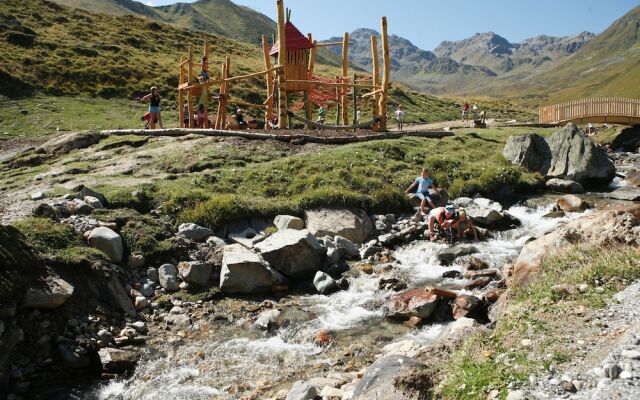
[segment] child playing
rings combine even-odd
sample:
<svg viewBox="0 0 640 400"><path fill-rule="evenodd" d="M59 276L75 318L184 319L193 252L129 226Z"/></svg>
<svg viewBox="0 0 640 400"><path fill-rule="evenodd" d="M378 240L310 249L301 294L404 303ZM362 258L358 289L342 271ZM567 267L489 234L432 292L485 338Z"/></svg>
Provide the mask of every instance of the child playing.
<svg viewBox="0 0 640 400"><path fill-rule="evenodd" d="M189 109L187 104L185 104L183 108L183 123L184 127L189 127L189 119L190 121L189 114Z"/></svg>
<svg viewBox="0 0 640 400"><path fill-rule="evenodd" d="M398 105L398 107L394 113L397 124L397 127L399 131L403 130L404 119L405 117L405 113L402 107L402 105Z"/></svg>
<svg viewBox="0 0 640 400"><path fill-rule="evenodd" d="M425 208L427 201L431 209L435 209L435 205L433 201L430 197L429 190L433 185L433 181L429 175L429 171L424 167L421 172L421 176L416 179L405 192L407 194L414 188L417 186L416 196L421 200L420 210L423 215L425 214Z"/></svg>
<svg viewBox="0 0 640 400"><path fill-rule="evenodd" d="M206 117L204 104L199 104L198 110L196 116L198 127L198 128L202 129L206 128Z"/></svg>
<svg viewBox="0 0 640 400"><path fill-rule="evenodd" d="M206 56L202 58L201 69L201 73L202 81L205 82L209 80L208 67L208 59Z"/></svg>

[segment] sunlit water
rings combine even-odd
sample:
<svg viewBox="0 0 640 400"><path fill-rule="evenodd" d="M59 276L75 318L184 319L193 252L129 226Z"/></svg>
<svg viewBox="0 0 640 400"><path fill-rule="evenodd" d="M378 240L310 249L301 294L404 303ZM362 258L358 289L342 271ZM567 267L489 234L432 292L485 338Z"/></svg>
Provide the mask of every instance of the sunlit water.
<svg viewBox="0 0 640 400"><path fill-rule="evenodd" d="M313 371L328 367L337 356L351 346L375 355L384 345L392 340L411 339L420 343L427 343L438 337L446 328L443 324L429 325L417 330L411 330L403 325L390 323L384 319L383 306L392 292L378 289L379 276L362 274L352 279L349 290L329 295L307 295L296 298L295 309L283 309L283 315L289 315L289 325L269 334L247 328L245 321L239 321L233 326L204 328L200 334L176 344L152 345L139 364L133 376L124 381L113 381L86 397L102 399L147 399L151 400L176 399L239 399L238 390L250 391L266 386L274 389L285 388L295 379L314 376ZM522 222L522 226L513 230L497 233L495 238L475 244L480 251L476 256L496 268L514 260L526 241L552 230L559 224L579 216L571 214L559 219L547 219L541 217L551 210L551 204L534 208L515 206L507 211ZM439 266L435 252L445 244L420 241L396 250L393 274L402 278L410 288L436 284L463 287L464 280L442 279L442 272L453 269L463 270L458 263L448 267ZM321 329L335 332L336 344L326 349L313 344L314 337Z"/></svg>

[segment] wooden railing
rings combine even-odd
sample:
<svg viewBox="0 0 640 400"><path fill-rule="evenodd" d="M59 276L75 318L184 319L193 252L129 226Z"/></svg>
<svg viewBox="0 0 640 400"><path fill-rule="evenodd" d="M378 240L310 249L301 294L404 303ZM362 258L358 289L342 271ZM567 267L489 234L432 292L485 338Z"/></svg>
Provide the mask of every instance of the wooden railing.
<svg viewBox="0 0 640 400"><path fill-rule="evenodd" d="M581 99L543 107L539 109L539 123L555 124L569 122L596 122L627 123L635 124L640 123L640 99L618 98L594 98L592 99Z"/></svg>

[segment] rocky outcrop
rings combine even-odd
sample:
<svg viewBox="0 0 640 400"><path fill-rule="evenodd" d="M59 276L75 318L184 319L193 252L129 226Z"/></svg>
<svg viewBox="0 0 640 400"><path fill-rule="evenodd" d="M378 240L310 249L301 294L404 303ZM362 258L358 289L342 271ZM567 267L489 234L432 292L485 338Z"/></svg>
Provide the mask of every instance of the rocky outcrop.
<svg viewBox="0 0 640 400"><path fill-rule="evenodd" d="M396 388L396 379L415 370L425 370L425 365L412 358L404 356L388 356L378 360L368 368L360 381L355 388L353 396L353 400L413 400L418 399L418 394L414 393L406 393Z"/></svg>
<svg viewBox="0 0 640 400"><path fill-rule="evenodd" d="M514 266L513 274L509 280L509 285L526 285L536 280L540 273L541 265L544 257L561 254L575 244L608 245L619 243L635 246L640 245L640 205L635 205L594 212L571 222L564 226L559 228L552 232L526 244L523 248Z"/></svg>
<svg viewBox="0 0 640 400"><path fill-rule="evenodd" d="M253 246L271 266L283 274L290 278L297 279L302 279L312 277L322 264L325 258L325 250L314 236L307 230L284 229L270 236L265 240Z"/></svg>
<svg viewBox="0 0 640 400"><path fill-rule="evenodd" d="M607 194L606 193L606 197L619 200L634 201L640 201L640 187L626 186L617 189Z"/></svg>
<svg viewBox="0 0 640 400"><path fill-rule="evenodd" d="M374 226L368 215L363 210L357 209L322 209L305 211L306 227L315 237L334 236L338 235L346 238L356 243L362 243L374 232Z"/></svg>
<svg viewBox="0 0 640 400"><path fill-rule="evenodd" d="M113 262L118 263L122 262L123 256L123 248L122 239L119 234L107 227L99 227L92 230L88 237L88 241L90 246L98 249L105 253Z"/></svg>
<svg viewBox="0 0 640 400"><path fill-rule="evenodd" d="M249 294L267 293L272 291L273 286L284 279L281 275L266 265L265 261L261 259L259 255L239 244L233 244L224 247L224 251L220 279L220 288L224 293Z"/></svg>
<svg viewBox="0 0 640 400"><path fill-rule="evenodd" d="M107 134L99 132L78 132L76 133L71 133L62 135L54 138L46 142L36 149L37 152L48 154L64 154L76 149L81 149L89 147L97 143L102 139L108 136Z"/></svg>
<svg viewBox="0 0 640 400"><path fill-rule="evenodd" d="M613 179L615 172L615 167L604 150L597 146L573 123L569 124L546 139L536 134L531 134L510 137L503 151L505 158L513 163L542 174L548 177L566 179L578 182L583 185L606 185Z"/></svg>

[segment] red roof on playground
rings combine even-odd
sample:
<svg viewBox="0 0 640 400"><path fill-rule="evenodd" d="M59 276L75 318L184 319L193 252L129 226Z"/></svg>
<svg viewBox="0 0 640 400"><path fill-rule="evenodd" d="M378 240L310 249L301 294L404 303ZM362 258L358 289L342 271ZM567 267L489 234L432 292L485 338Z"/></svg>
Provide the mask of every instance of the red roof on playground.
<svg viewBox="0 0 640 400"><path fill-rule="evenodd" d="M302 34L289 20L285 24L286 50L301 50L310 49L314 47L307 37ZM270 51L270 55L278 54L279 49L279 40L277 40Z"/></svg>

